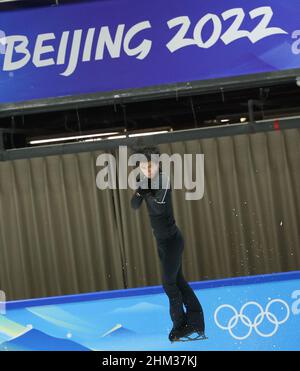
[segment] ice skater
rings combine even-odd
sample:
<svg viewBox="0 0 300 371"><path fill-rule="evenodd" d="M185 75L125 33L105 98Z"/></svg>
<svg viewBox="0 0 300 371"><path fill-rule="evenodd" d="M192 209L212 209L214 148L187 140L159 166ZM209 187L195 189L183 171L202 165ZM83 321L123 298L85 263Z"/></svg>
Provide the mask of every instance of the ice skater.
<svg viewBox="0 0 300 371"><path fill-rule="evenodd" d="M170 178L166 173L162 172L156 157L151 155L160 155L158 147L144 147L133 151L133 153L143 154L147 160L137 162L143 175L137 179L140 185L132 197L131 202L131 208L138 209L141 205L142 201L145 200L153 232L157 242L157 248L162 270L162 282L163 288L169 299L169 311L171 319L173 323L173 327L169 334L169 341L184 341L205 339L205 324L202 306L199 301L193 290L183 276L182 265L182 255L184 248L184 238L174 219L171 192ZM196 337L189 337L196 333Z"/></svg>

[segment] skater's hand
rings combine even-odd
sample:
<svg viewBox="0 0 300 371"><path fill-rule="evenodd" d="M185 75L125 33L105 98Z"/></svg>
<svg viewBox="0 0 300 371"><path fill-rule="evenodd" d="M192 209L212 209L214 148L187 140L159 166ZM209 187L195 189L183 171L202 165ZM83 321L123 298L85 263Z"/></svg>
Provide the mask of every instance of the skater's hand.
<svg viewBox="0 0 300 371"><path fill-rule="evenodd" d="M141 179L139 173L136 179L136 180L136 181L140 183L140 185L136 191L137 195L144 197L151 194L151 180L145 176L144 177L143 175Z"/></svg>
<svg viewBox="0 0 300 371"><path fill-rule="evenodd" d="M146 195L151 194L151 189L144 189L140 187L136 190L138 191L136 191L139 196L146 197Z"/></svg>
<svg viewBox="0 0 300 371"><path fill-rule="evenodd" d="M142 179L141 181L139 174L136 179L136 182L140 183L139 187L136 190L131 200L131 207L134 209L138 209L141 205L145 197L151 194L151 189L149 189L148 184L148 179L147 181L146 177L142 177Z"/></svg>

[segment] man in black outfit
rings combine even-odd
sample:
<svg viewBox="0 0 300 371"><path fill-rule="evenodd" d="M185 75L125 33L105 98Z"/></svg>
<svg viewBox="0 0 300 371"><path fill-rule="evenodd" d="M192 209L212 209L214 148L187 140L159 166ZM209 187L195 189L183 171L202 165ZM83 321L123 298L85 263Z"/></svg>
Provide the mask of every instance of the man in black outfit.
<svg viewBox="0 0 300 371"><path fill-rule="evenodd" d="M147 207L153 232L157 242L157 248L162 270L162 282L164 290L168 296L170 305L169 309L171 318L173 322L173 327L169 335L169 340L172 342L188 336L196 332L200 338L204 338L205 325L202 307L194 292L185 279L182 270L182 255L184 248L184 240L181 232L177 226L173 215L173 211L171 195L171 188L169 176L162 172L157 162L151 158L151 154L159 155L159 150L155 147L148 147L134 151L142 154L146 157L147 161L140 161L139 166L144 176L140 179L140 186L135 192L131 200L131 206L134 210L139 208L143 200L145 200ZM184 307L187 309L185 314Z"/></svg>

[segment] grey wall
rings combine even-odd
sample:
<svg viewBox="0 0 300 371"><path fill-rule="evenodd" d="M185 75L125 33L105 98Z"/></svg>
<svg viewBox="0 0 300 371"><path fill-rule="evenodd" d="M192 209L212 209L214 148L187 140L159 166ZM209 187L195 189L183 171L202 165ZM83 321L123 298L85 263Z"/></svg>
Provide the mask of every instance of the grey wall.
<svg viewBox="0 0 300 371"><path fill-rule="evenodd" d="M0 289L5 291L9 300L153 285L161 284L159 260L145 205L138 211L130 209L131 190L99 190L96 186L96 175L99 169L96 165L96 158L102 151L0 162ZM185 239L185 250L183 260L185 277L191 281L294 270L300 268L300 129L291 129L283 131L278 131L213 138L171 142L160 145L161 151L169 153L205 153L205 192L202 200L186 201L184 195L185 190L173 190L172 194L175 217ZM109 150L117 156L117 150Z"/></svg>

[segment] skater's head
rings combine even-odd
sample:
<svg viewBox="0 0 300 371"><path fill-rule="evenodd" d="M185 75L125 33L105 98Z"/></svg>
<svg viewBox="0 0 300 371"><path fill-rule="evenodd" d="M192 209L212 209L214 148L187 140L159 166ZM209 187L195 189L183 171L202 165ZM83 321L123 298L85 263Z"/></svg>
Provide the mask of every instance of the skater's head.
<svg viewBox="0 0 300 371"><path fill-rule="evenodd" d="M137 164L144 175L149 178L154 178L159 170L160 170L160 166L159 159L160 153L159 149L155 146L148 146L150 147L145 147L135 148L133 152L137 154L141 155L141 159L137 163Z"/></svg>

